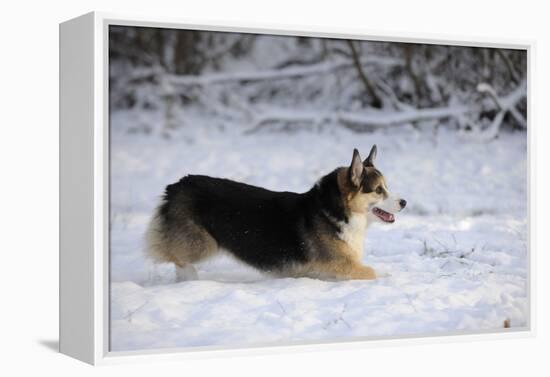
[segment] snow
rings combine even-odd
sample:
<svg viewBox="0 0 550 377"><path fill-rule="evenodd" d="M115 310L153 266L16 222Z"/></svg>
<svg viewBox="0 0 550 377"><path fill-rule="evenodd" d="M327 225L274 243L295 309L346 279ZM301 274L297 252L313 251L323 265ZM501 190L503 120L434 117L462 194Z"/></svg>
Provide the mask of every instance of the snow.
<svg viewBox="0 0 550 377"><path fill-rule="evenodd" d="M205 85L222 84L234 81L246 81L279 80L300 77L310 75L317 75L328 74L340 68L352 66L352 62L345 60L326 63L320 63L303 67L287 68L283 70L279 69L273 69L262 71L247 71L242 69L242 64L239 68L239 72L234 72L212 73L205 75L171 75L166 78L172 85ZM374 57L360 59L361 63L365 65L376 63L388 66L396 65L403 62L398 59ZM139 72L132 77L134 78L149 74L154 73L152 69L148 71Z"/></svg>
<svg viewBox="0 0 550 377"><path fill-rule="evenodd" d="M167 137L135 131L145 129L141 124L158 124L162 120L117 110L111 117L111 267L110 271L111 351L122 351L186 347L224 346L229 347L261 344L345 340L361 337L442 334L459 331L500 331L506 319L514 328L526 326L528 318L527 178L526 137L524 132L501 132L498 139L485 143L465 141L458 132L431 125L425 129L406 126L381 129L371 133L356 133L336 125L283 132L259 132L249 135L238 127L225 127L189 113L185 124ZM302 192L309 189L320 176L349 163L354 147L366 155L375 142L378 147L377 167L384 173L390 190L408 200L407 208L397 215L395 224L375 224L368 228L363 261L383 276L377 280L335 282L304 278L297 279L266 276L225 256L196 265L200 280L174 283L175 273L171 265L150 266L143 254L143 232L165 186L190 173L224 177L271 189Z"/></svg>

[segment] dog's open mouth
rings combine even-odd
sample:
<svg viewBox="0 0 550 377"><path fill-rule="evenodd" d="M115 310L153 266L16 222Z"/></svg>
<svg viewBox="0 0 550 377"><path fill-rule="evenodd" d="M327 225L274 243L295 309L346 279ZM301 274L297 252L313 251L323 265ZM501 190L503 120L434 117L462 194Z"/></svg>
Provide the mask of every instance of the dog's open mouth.
<svg viewBox="0 0 550 377"><path fill-rule="evenodd" d="M394 215L381 209L377 207L374 207L372 210L373 214L375 215L384 222L389 223L393 223L395 220Z"/></svg>

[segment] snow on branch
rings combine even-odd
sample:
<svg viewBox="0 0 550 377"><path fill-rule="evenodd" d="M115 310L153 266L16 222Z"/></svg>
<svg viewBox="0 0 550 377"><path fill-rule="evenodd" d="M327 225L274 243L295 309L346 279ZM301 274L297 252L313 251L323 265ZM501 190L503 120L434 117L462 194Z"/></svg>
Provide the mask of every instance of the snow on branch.
<svg viewBox="0 0 550 377"><path fill-rule="evenodd" d="M484 93L488 94L495 103L498 108L501 112L509 112L523 128L526 128L526 121L524 117L519 113L515 107L526 95L526 81L522 81L517 87L516 89L506 96L501 98L498 97L495 90L489 84L483 83L479 84L477 88L478 92Z"/></svg>
<svg viewBox="0 0 550 377"><path fill-rule="evenodd" d="M358 75L360 79L363 83L369 94L372 98L372 106L376 108L382 108L383 101L378 95L376 90L370 79L369 79L364 71L362 66L360 57L357 48L352 40L347 40L347 42L352 54L352 59Z"/></svg>
<svg viewBox="0 0 550 377"><path fill-rule="evenodd" d="M346 68L353 67L354 63L347 60L340 60L332 62L324 62L308 66L292 67L281 69L271 69L262 71L240 72L215 73L196 75L166 75L166 79L172 84L178 86L200 86L216 84L223 84L233 82L250 82L289 79L306 76L327 74L336 70ZM381 66L390 67L404 64L400 58L374 57L361 58L360 62L362 66L377 64ZM152 70L149 72L140 71L140 75L154 75L158 74L158 70ZM133 79L138 79L138 77L133 77Z"/></svg>
<svg viewBox="0 0 550 377"><path fill-rule="evenodd" d="M266 111L260 111L261 115L257 117L253 120L254 127L246 133L253 133L258 131L267 125L274 122L301 123L306 123L319 124L325 122L337 122L348 125L352 125L364 127L384 127L433 119L439 119L453 117L457 117L468 113L479 112L481 108L475 107L457 106L455 107L443 107L424 109L410 109L403 111L395 111L391 112L383 111L371 111L363 113L347 111L328 112L310 111L296 111L284 109L270 109Z"/></svg>
<svg viewBox="0 0 550 377"><path fill-rule="evenodd" d="M489 126L482 128L477 122L484 107L479 104L451 104L444 106L428 108L415 108L400 102L391 86L381 81L376 85L386 102L391 103L396 111L370 109L366 112L325 110L298 110L276 107L258 108L232 94L232 90L223 89L225 84L233 84L244 85L255 82L264 82L320 75L327 75L341 69L355 68L367 88L371 88L373 93L377 95L373 85L365 75L362 67L371 65L387 67L404 66L405 60L398 58L372 56L360 58L356 52L354 61L348 59L322 62L305 66L293 66L281 69L272 69L261 71L210 73L198 75L178 75L168 74L160 67L137 70L131 75L128 82L152 79L158 83L165 98L174 98L179 94L194 95L208 108L228 119L244 118L250 127L246 133L253 133L275 123L290 124L309 124L318 125L326 122L337 123L356 129L366 129L378 127L385 127L428 120L455 118L460 124L468 125L471 130L463 133L470 139L480 141L490 140L496 137L506 114L510 114L521 127L527 128L526 118L515 108L526 95L526 80L521 81L513 91L504 96L499 96L491 85L481 82L477 87L477 91L491 98L497 113ZM166 106L166 118L171 120L174 116L172 106Z"/></svg>
<svg viewBox="0 0 550 377"><path fill-rule="evenodd" d="M258 131L270 124L277 123L299 123L320 124L324 122L332 122L366 128L373 127L384 127L435 119L455 118L463 121L468 116L478 116L483 108L478 105L454 105L452 106L416 109L412 108L404 108L400 111L384 111L372 110L368 112L336 111L300 111L276 108L262 109L252 120L253 127L246 132L253 133ZM492 140L498 133L505 115L508 111L522 126L526 128L526 121L515 107L526 95L526 83L522 82L515 90L503 97L499 97L491 86L485 83L479 84L477 90L490 96L493 100L498 110L497 114L490 125L482 131L473 131L468 134L473 139L480 141Z"/></svg>
<svg viewBox="0 0 550 377"><path fill-rule="evenodd" d="M516 108L516 105L527 95L526 88L526 81L524 80L510 93L503 97L499 97L493 87L486 83L480 83L477 87L478 92L486 94L493 100L498 110L498 112L488 127L482 130L477 129L469 133L466 137L479 141L488 141L493 139L497 136L506 113L510 113L514 119L524 128L528 127L525 119Z"/></svg>

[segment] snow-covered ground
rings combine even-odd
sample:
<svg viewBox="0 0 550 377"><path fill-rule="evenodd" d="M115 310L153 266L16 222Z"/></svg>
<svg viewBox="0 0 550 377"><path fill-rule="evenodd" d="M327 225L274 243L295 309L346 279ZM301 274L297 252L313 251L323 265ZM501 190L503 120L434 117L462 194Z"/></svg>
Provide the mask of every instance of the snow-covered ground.
<svg viewBox="0 0 550 377"><path fill-rule="evenodd" d="M344 340L356 337L440 334L460 330L501 330L506 319L512 327L525 326L528 317L527 274L527 170L525 133L502 133L498 139L488 143L465 142L456 132L444 129L420 131L411 127L397 127L371 133L355 133L337 126L311 130L244 135L241 129L228 127L224 130L202 124L188 125L166 137L125 132L134 120L130 113L118 112L112 116L111 156L111 351L155 349L171 347L240 346L257 344ZM160 264L154 274L143 255L143 234L152 211L165 186L190 173L224 177L276 190L304 192L322 175L339 166L349 164L354 146L366 155L374 142L378 145L377 167L385 174L390 190L407 199L408 205L392 225L376 224L370 227L365 242L364 262L387 276L374 281L329 282L312 279L277 279L263 275L226 257L211 260L197 266L201 280L175 284L173 267Z"/></svg>

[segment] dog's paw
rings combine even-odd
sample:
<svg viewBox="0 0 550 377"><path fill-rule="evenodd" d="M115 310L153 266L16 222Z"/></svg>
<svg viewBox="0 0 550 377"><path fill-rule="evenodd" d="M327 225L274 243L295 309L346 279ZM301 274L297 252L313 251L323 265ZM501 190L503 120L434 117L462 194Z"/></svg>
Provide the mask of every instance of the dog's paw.
<svg viewBox="0 0 550 377"><path fill-rule="evenodd" d="M183 268L181 267L175 266L176 278L175 282L177 283L185 281L189 281L198 280L198 274L196 270L191 264L186 264Z"/></svg>

